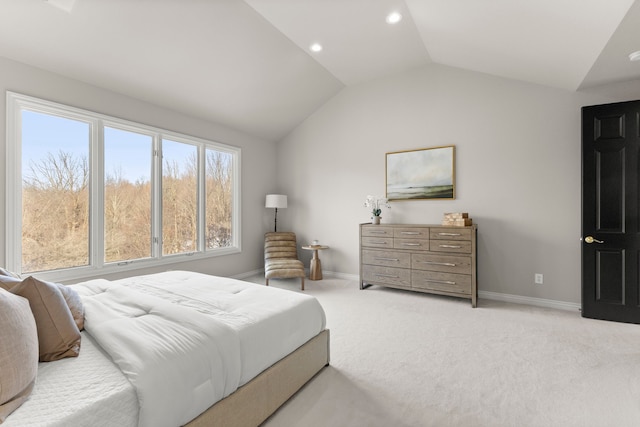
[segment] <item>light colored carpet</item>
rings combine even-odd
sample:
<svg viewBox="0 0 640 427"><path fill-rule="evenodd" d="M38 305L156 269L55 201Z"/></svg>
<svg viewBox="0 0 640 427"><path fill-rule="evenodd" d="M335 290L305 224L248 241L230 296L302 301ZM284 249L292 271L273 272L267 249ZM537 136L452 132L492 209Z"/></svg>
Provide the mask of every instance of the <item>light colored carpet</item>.
<svg viewBox="0 0 640 427"><path fill-rule="evenodd" d="M331 365L327 367L264 423L263 427L316 426L591 426L640 426L640 326L585 319L576 313L484 300L475 309L465 300L373 287L360 291L356 281L326 279L321 281L306 281L305 292L318 298L325 310L331 334ZM271 280L270 285L299 292L299 280ZM263 283L263 277L252 277L245 280Z"/></svg>

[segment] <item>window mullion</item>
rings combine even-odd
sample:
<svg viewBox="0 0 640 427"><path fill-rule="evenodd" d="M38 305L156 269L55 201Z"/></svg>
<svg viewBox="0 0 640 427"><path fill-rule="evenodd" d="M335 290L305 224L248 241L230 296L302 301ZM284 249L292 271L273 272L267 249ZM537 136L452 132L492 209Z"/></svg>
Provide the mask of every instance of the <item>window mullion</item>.
<svg viewBox="0 0 640 427"><path fill-rule="evenodd" d="M152 225L152 258L161 258L162 254L162 157L161 136L157 134L153 136L152 163L152 213L151 217Z"/></svg>
<svg viewBox="0 0 640 427"><path fill-rule="evenodd" d="M5 233L6 239L5 254L6 266L10 271L21 272L22 262L22 151L22 111L23 107L20 101L16 100L11 101L11 96L7 94L7 107L8 117L13 119L7 121L8 125L7 134L7 144L6 181L7 185L6 189L6 225Z"/></svg>
<svg viewBox="0 0 640 427"><path fill-rule="evenodd" d="M105 249L104 240L105 234L104 211L104 187L105 183L104 176L104 124L102 120L93 120L91 125L90 146L90 204L90 265L100 269L104 265L105 257Z"/></svg>
<svg viewBox="0 0 640 427"><path fill-rule="evenodd" d="M241 151L238 149L232 159L233 167L232 192L232 203L233 205L232 212L233 246L241 249L241 216Z"/></svg>
<svg viewBox="0 0 640 427"><path fill-rule="evenodd" d="M203 145L199 145L198 150L197 177L197 233L198 239L197 250L203 253L206 249L206 209L206 147Z"/></svg>

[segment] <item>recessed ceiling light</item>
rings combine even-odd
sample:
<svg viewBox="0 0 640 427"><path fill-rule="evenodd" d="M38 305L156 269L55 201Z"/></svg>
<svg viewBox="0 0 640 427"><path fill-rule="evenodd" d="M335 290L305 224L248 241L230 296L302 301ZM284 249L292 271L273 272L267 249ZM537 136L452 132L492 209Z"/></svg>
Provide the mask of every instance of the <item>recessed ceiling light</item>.
<svg viewBox="0 0 640 427"><path fill-rule="evenodd" d="M640 61L640 51L636 51L630 54L629 55L629 60L632 61Z"/></svg>
<svg viewBox="0 0 640 427"><path fill-rule="evenodd" d="M323 47L318 43L314 43L310 46L310 50L314 52L318 52L322 51Z"/></svg>
<svg viewBox="0 0 640 427"><path fill-rule="evenodd" d="M396 12L393 12L386 16L386 22L390 24L395 24L401 21L402 20L402 16L400 13Z"/></svg>

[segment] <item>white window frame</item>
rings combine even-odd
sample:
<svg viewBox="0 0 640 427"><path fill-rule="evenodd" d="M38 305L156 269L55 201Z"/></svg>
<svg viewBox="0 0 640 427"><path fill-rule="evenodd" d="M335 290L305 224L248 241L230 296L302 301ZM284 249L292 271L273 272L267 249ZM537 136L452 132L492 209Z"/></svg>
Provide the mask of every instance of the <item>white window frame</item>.
<svg viewBox="0 0 640 427"><path fill-rule="evenodd" d="M241 252L241 152L240 148L93 112L13 92L7 91L6 188L5 260L4 264L9 270L20 273L22 262L22 111L27 110L90 123L91 135L89 163L90 167L90 214L89 237L89 265L85 266L38 272L38 277L48 280L70 280L138 269L227 255ZM153 155L151 180L153 184L152 205L152 249L150 258L104 263L104 160L103 155L105 126L141 133L152 137ZM162 255L161 240L162 218L162 159L160 147L163 139L197 146L199 171L198 182L198 231L199 237L197 250L189 253ZM204 239L205 181L204 156L207 148L231 154L233 187L232 192L232 246L206 250Z"/></svg>

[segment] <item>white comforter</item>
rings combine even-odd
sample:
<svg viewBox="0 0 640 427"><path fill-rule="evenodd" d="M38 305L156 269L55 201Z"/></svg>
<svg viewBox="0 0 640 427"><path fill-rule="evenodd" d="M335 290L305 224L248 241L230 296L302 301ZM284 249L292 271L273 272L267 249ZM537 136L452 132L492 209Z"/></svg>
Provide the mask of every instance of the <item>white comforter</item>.
<svg viewBox="0 0 640 427"><path fill-rule="evenodd" d="M325 328L324 312L316 299L310 296L235 280L190 272L176 271L115 281L95 280L75 285L85 304L85 328L109 354L135 387L140 407L139 426L177 426L187 423L214 403L223 398L317 334Z"/></svg>

